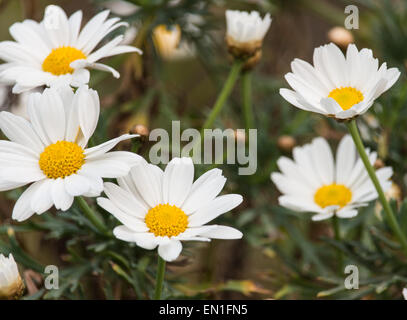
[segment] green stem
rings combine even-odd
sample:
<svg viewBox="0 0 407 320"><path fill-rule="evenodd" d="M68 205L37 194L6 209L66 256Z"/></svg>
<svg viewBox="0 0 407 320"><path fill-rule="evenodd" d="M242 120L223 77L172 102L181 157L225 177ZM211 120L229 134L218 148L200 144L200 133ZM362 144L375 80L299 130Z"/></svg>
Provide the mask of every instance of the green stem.
<svg viewBox="0 0 407 320"><path fill-rule="evenodd" d="M79 196L80 197L76 197L76 200L83 213L98 230L99 231L104 234L108 234L108 230L105 224L104 223L95 213L90 207L87 203L83 197Z"/></svg>
<svg viewBox="0 0 407 320"><path fill-rule="evenodd" d="M341 241L340 228L339 224L339 220L337 216L335 215L334 214L332 221L335 239L337 242ZM342 274L344 270L343 269L343 252L339 249L337 249L338 268L339 275L340 274Z"/></svg>
<svg viewBox="0 0 407 320"><path fill-rule="evenodd" d="M254 128L253 112L252 107L252 97L251 72L249 71L245 71L242 75L242 91L243 109L245 124L246 134L248 134L249 130L249 129Z"/></svg>
<svg viewBox="0 0 407 320"><path fill-rule="evenodd" d="M158 256L158 262L156 280L156 284L154 298L156 300L160 300L162 291L163 283L165 272L165 267L166 263L165 260Z"/></svg>
<svg viewBox="0 0 407 320"><path fill-rule="evenodd" d="M221 111L223 107L233 88L242 68L243 62L236 59L231 69L227 80L213 107L211 112L208 117L202 128L202 130L211 128L218 115Z"/></svg>
<svg viewBox="0 0 407 320"><path fill-rule="evenodd" d="M347 125L351 135L354 141L359 154L362 160L370 178L372 181L377 191L380 201L385 212L387 216L388 223L398 239L406 255L407 255L407 242L406 238L401 229L393 212L393 211L388 202L378 179L374 169L370 162L365 150L364 146L359 133L355 120L351 120Z"/></svg>

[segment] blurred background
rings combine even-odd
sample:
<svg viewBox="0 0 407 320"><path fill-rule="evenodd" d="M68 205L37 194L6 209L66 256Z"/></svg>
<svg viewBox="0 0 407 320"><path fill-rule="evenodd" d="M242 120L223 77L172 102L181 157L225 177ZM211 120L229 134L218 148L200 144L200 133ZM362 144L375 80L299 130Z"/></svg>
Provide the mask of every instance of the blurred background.
<svg viewBox="0 0 407 320"><path fill-rule="evenodd" d="M335 242L329 222L310 222L310 214L291 212L277 206L278 192L270 179L270 173L277 170L276 161L282 155L291 157L292 147L309 142L318 135L328 138L334 149L347 128L330 119L301 111L285 102L278 93L279 88L288 86L283 77L290 69L290 63L295 57L311 62L314 47L333 42L344 49L353 41L359 48L370 47L379 61L400 69L402 75L394 87L380 98L371 110L359 120L365 143L380 154L375 167L390 165L394 170L394 187L389 194L407 233L407 207L402 200L407 182L407 132L404 127L407 120L407 88L405 64L407 60L407 2L394 0L262 0L245 1L153 0L114 1L80 0L53 1L31 0L0 0L0 40L10 40L8 29L12 23L26 19L42 20L45 5L56 4L64 8L68 15L78 10L84 11L84 22L106 7L131 25L125 34L125 42L143 49L143 56L128 54L112 58L107 63L120 71L121 77L117 80L107 73L92 71L90 86L99 92L103 109L93 143L99 143L126 131L143 135L140 141L133 145L123 143L119 148L136 151L148 159L148 152L153 142L148 142L148 133L155 128L163 128L171 132L171 120L181 120L181 129L201 128L228 74L231 64L225 43L225 9L234 9L270 13L273 21L263 43L263 57L253 71L253 105L258 136L258 170L253 176L238 176L236 165L219 165L228 179L224 193L242 193L244 204L216 221L241 229L245 237L238 241L213 241L209 244L187 244L181 258L168 265L167 280L164 295L168 298L281 299L401 299L401 290L407 283L405 263L382 218L380 205L374 204L361 210L357 218L341 222L346 241L342 243ZM0 252L13 252L23 271L28 289L27 299L135 299L149 298L153 289L156 261L155 253L100 237L75 207L66 213L50 212L21 225L11 221L11 211L21 190L0 194ZM241 106L240 81L215 124L216 128L244 128ZM345 290L343 283L345 275L337 272L336 249L344 251L348 263L359 266L360 290ZM60 267L60 290L46 291L43 287L43 265L54 264ZM6 87L0 95L1 109L24 113L24 97L13 96ZM344 30L345 8L349 3L359 8L359 29ZM118 223L99 208L100 213L112 227ZM209 165L198 165L196 177L209 169Z"/></svg>

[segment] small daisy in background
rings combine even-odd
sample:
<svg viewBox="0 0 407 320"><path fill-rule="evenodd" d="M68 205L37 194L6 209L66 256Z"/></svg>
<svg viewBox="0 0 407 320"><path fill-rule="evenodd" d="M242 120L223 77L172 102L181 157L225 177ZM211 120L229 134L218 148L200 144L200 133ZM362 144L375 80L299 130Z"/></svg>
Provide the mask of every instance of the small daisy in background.
<svg viewBox="0 0 407 320"><path fill-rule="evenodd" d="M133 15L141 8L134 4L127 1L117 0L113 0L111 1L107 1L102 3L103 7L110 10L112 14L124 17L128 17ZM121 45L129 45L133 43L137 36L138 30L141 26L141 24L135 24L137 25L131 24L127 29L124 34L123 41L122 39Z"/></svg>
<svg viewBox="0 0 407 320"><path fill-rule="evenodd" d="M331 43L314 49L313 66L300 59L295 59L291 64L292 72L286 74L285 78L293 90L283 88L279 90L282 97L297 108L321 114L340 120L350 119L366 112L380 95L394 85L400 75L400 71L396 68L388 69L385 62L379 67L378 59L374 58L371 50L366 48L359 51L355 45L351 44L347 47L346 57L335 44Z"/></svg>
<svg viewBox="0 0 407 320"><path fill-rule="evenodd" d="M117 218L123 225L116 227L113 232L116 237L122 240L135 243L140 247L150 250L157 248L159 256L166 261L172 261L178 258L182 250L181 241L210 241L210 239L239 239L243 236L241 232L231 227L218 225L204 225L207 223L238 206L243 200L241 195L231 194L218 196L227 181L220 169L212 169L204 174L194 182L194 166L191 158L173 158L163 172L159 167L143 161L134 166L128 176L117 179L119 186L108 182L104 184L104 191L108 198L101 197L97 199L98 204Z"/></svg>
<svg viewBox="0 0 407 320"><path fill-rule="evenodd" d="M118 36L99 48L94 50L104 38L118 28L127 25L126 21L121 23L119 18L108 18L109 10L101 12L95 16L81 30L82 11L77 11L68 18L63 9L58 6L52 5L45 8L44 19L39 23L32 20L27 20L13 24L10 28L10 34L16 41L0 41L0 58L7 63L1 65L0 81L14 85L13 92L18 93L42 86L69 84L76 87L89 82L90 74L86 68L92 68L111 72L118 79L119 73L109 66L96 62L100 59L124 53L133 52L142 53L137 48L121 44L123 40L123 35Z"/></svg>
<svg viewBox="0 0 407 320"><path fill-rule="evenodd" d="M24 290L24 284L20 276L17 265L12 254L10 254L8 258L1 254L0 255L0 299L17 299L23 294Z"/></svg>
<svg viewBox="0 0 407 320"><path fill-rule="evenodd" d="M12 86L5 85L0 83L0 111L8 111L16 115L23 117L27 119L28 118L27 109L28 99L31 93L38 92L43 92L39 89L35 89L28 91L26 91L20 94L12 94Z"/></svg>
<svg viewBox="0 0 407 320"><path fill-rule="evenodd" d="M130 16L134 14L138 11L139 11L140 7L128 1L120 0L110 0L102 3L102 5L108 9L113 13L120 16Z"/></svg>
<svg viewBox="0 0 407 320"><path fill-rule="evenodd" d="M103 191L103 183L102 178L115 178L127 175L132 165L138 162L142 158L133 153L123 151L109 152L120 141L138 136L126 134L91 148L85 148L97 125L100 111L99 98L97 92L85 86L80 87L75 94L69 86L57 89L53 88L46 89L43 93L34 93L30 95L27 109L29 121L6 111L0 112L0 128L4 134L10 141L0 140L0 191L11 190L32 183L23 193L15 204L12 215L13 219L20 221L26 220L35 213L41 214L53 206L64 211L68 210L71 206L75 197L83 195L90 197L98 196Z"/></svg>
<svg viewBox="0 0 407 320"><path fill-rule="evenodd" d="M263 19L257 11L248 12L235 10L226 10L226 40L228 47L229 53L237 59L249 60L246 63L246 67L252 66L258 62L261 57L261 51L263 39L269 28L272 20L268 12Z"/></svg>
<svg viewBox="0 0 407 320"><path fill-rule="evenodd" d="M271 173L271 179L283 195L278 198L280 205L294 211L316 213L311 219L317 221L331 218L335 215L340 218L351 218L357 215L359 207L366 206L368 202L377 199L377 193L361 160L357 155L356 149L351 137L347 134L338 145L335 162L330 146L324 138L316 138L309 144L293 149L293 160L286 157L279 158L277 164L282 173ZM384 190L391 188L392 167L385 167L375 171ZM370 162L374 163L377 157L376 152L367 151Z"/></svg>

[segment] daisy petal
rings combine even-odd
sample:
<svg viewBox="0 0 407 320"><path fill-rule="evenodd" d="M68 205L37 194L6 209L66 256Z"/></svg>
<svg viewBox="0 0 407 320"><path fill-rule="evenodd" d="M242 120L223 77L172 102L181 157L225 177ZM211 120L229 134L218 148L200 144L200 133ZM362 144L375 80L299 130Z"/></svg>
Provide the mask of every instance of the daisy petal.
<svg viewBox="0 0 407 320"><path fill-rule="evenodd" d="M21 222L31 217L35 212L31 206L31 201L34 195L41 187L48 180L43 180L34 183L27 188L22 194L17 201L13 209L12 216L13 219Z"/></svg>
<svg viewBox="0 0 407 320"><path fill-rule="evenodd" d="M193 163L191 158L174 158L167 166L164 173L163 180L163 199L164 203L169 203L170 205L174 205L178 207L181 207L185 200L192 186L194 175L194 168Z"/></svg>
<svg viewBox="0 0 407 320"><path fill-rule="evenodd" d="M234 228L226 226L214 225L213 228L205 232L200 233L199 235L205 237L215 239L241 239L243 235L240 231Z"/></svg>
<svg viewBox="0 0 407 320"><path fill-rule="evenodd" d="M238 206L243 200L242 195L232 194L220 196L215 199L200 209L195 213L189 216L189 226L194 227L203 225L228 211L229 211Z"/></svg>
<svg viewBox="0 0 407 320"><path fill-rule="evenodd" d="M31 149L38 154L42 152L44 147L40 140L32 128L29 122L23 118L14 115L8 112L2 111L0 114L0 128L7 137L10 140L17 143L27 147Z"/></svg>
<svg viewBox="0 0 407 320"><path fill-rule="evenodd" d="M56 209L61 209L59 210L65 211L69 209L72 205L74 198L72 195L68 194L65 188L64 181L63 179L59 178L54 181L54 182L51 189L51 194L53 202L55 205Z"/></svg>
<svg viewBox="0 0 407 320"><path fill-rule="evenodd" d="M157 247L158 243L156 239L152 233L137 233L133 231L125 226L122 226L124 225L116 227L113 231L114 234L118 239L129 242L134 242L139 246L145 249L150 250L154 249Z"/></svg>
<svg viewBox="0 0 407 320"><path fill-rule="evenodd" d="M180 241L174 240L172 240L166 244L160 244L158 248L158 253L162 259L163 258L165 261L169 262L173 261L178 258L182 250L182 245Z"/></svg>

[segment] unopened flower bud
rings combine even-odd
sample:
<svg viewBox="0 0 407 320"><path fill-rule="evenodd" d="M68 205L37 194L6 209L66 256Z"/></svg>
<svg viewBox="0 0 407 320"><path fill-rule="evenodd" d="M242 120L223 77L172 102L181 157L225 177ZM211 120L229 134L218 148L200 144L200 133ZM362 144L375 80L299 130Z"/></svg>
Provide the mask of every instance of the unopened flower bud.
<svg viewBox="0 0 407 320"><path fill-rule="evenodd" d="M244 60L245 62L244 69L250 69L254 67L260 59L262 54L262 45L263 39L270 26L271 20L269 13L262 19L257 11L248 12L233 10L226 10L226 22L227 26L226 37L226 42L228 47L228 51L235 59Z"/></svg>
<svg viewBox="0 0 407 320"><path fill-rule="evenodd" d="M24 291L24 285L19 273L17 265L11 253L8 258L1 254L0 255L0 299L17 299L21 297Z"/></svg>
<svg viewBox="0 0 407 320"><path fill-rule="evenodd" d="M294 137L287 135L283 135L278 138L277 143L278 147L283 150L288 152L292 150L296 144L296 141Z"/></svg>
<svg viewBox="0 0 407 320"><path fill-rule="evenodd" d="M149 131L147 127L141 124L137 124L139 125L135 125L131 130L132 135L133 134L137 134L141 136L142 137L147 137L149 135Z"/></svg>
<svg viewBox="0 0 407 320"><path fill-rule="evenodd" d="M391 187L385 193L386 197L388 200L393 199L397 201L398 203L401 199L401 190L399 186L397 184L393 183L392 183Z"/></svg>
<svg viewBox="0 0 407 320"><path fill-rule="evenodd" d="M374 168L377 169L383 168L385 164L384 163L381 159L378 158L374 163Z"/></svg>
<svg viewBox="0 0 407 320"><path fill-rule="evenodd" d="M343 49L346 49L348 45L354 42L354 38L351 32L348 30L342 27L333 27L328 33L328 39Z"/></svg>
<svg viewBox="0 0 407 320"><path fill-rule="evenodd" d="M181 37L181 30L178 24L170 27L168 27L165 25L158 25L153 32L153 38L154 44L158 52L163 59L170 59L174 54L178 47L180 43Z"/></svg>
<svg viewBox="0 0 407 320"><path fill-rule="evenodd" d="M394 200L398 203L400 203L401 199L401 190L399 186L393 182L391 186L385 193L385 198L386 196L387 201ZM380 212L381 214L382 207L381 203L377 201L375 207L375 214L378 216L380 216Z"/></svg>

